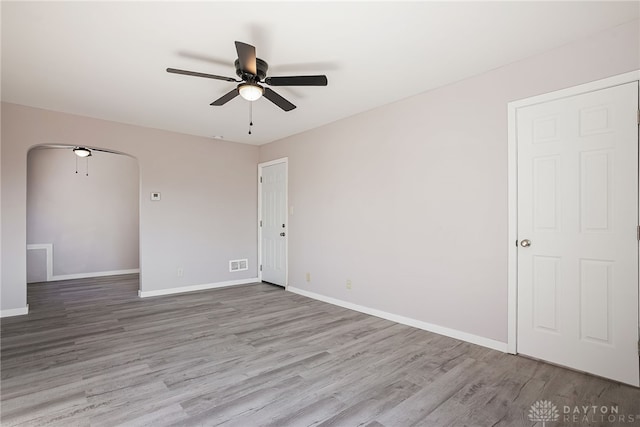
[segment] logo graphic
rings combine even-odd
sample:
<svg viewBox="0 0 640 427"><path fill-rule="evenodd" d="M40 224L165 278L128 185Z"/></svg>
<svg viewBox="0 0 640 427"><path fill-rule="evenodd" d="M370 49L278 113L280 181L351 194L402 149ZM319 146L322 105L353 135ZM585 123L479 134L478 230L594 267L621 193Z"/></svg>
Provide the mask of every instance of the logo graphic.
<svg viewBox="0 0 640 427"><path fill-rule="evenodd" d="M557 408L551 401L542 400L534 403L531 407L529 411L528 417L530 421L538 422L542 422L542 426L545 427L546 422L555 421L559 419L560 414Z"/></svg>

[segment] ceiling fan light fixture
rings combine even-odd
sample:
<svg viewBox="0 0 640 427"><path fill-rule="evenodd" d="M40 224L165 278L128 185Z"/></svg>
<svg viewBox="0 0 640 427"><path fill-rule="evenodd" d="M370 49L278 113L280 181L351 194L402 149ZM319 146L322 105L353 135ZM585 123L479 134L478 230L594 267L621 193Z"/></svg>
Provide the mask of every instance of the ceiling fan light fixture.
<svg viewBox="0 0 640 427"><path fill-rule="evenodd" d="M250 83L244 83L237 86L241 97L249 101L255 101L259 99L263 95L264 91L263 87L259 85Z"/></svg>
<svg viewBox="0 0 640 427"><path fill-rule="evenodd" d="M73 151L78 157L82 157L82 158L91 156L91 150L87 148L83 147L75 147L73 150Z"/></svg>

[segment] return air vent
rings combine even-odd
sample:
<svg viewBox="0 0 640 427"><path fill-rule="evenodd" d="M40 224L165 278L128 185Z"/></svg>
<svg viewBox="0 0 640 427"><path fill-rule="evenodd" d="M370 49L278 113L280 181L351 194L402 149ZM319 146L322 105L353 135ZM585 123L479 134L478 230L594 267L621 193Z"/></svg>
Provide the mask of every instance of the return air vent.
<svg viewBox="0 0 640 427"><path fill-rule="evenodd" d="M248 270L248 260L246 259L242 259L238 260L233 260L229 261L229 271L232 272Z"/></svg>

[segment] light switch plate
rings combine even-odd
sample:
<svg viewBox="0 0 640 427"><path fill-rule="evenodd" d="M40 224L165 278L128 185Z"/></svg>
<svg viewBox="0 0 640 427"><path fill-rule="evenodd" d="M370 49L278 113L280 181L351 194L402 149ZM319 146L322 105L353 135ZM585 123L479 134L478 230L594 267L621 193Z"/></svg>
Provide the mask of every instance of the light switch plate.
<svg viewBox="0 0 640 427"><path fill-rule="evenodd" d="M151 200L154 201L160 201L161 199L161 193L159 192L151 192Z"/></svg>

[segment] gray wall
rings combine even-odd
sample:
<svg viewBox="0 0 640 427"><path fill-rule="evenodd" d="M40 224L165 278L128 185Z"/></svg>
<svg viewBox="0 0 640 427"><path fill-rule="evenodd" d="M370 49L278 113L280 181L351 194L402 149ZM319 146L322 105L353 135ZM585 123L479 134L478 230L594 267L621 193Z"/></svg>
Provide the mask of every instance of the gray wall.
<svg viewBox="0 0 640 427"><path fill-rule="evenodd" d="M295 208L289 220L289 281L292 286L328 297L503 342L507 341L507 164L507 102L568 87L640 68L640 21L633 22L532 58L435 90L260 147L260 161L289 156L289 202ZM346 279L352 280L352 290L346 288ZM306 272L311 273L311 283L306 281Z"/></svg>
<svg viewBox="0 0 640 427"><path fill-rule="evenodd" d="M129 156L94 151L92 156L87 159L78 159L71 149L58 149L36 148L29 151L27 167L27 244L53 244L53 274L57 276L75 274L106 272L137 269L139 265L139 189L140 181L137 160ZM42 259L35 259L38 255L28 252L27 277L41 278ZM78 167L76 174L76 158Z"/></svg>
<svg viewBox="0 0 640 427"><path fill-rule="evenodd" d="M10 104L2 103L1 138L2 257L1 310L20 309L26 307L26 223L27 153L33 146L48 144L90 145L129 154L138 160L140 175L140 261L142 291L153 291L179 287L245 279L256 277L257 245L256 241L257 177L258 147L231 143ZM228 260L248 257L250 270L236 273L228 273ZM149 194L153 191L162 191L162 202L150 202ZM184 277L177 277L177 267L184 267Z"/></svg>

